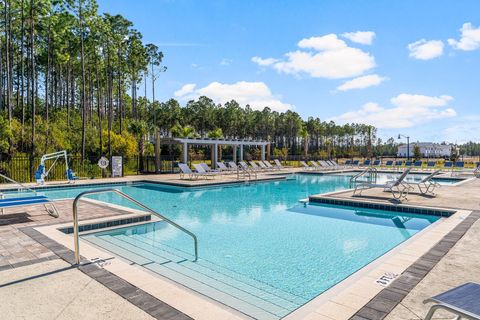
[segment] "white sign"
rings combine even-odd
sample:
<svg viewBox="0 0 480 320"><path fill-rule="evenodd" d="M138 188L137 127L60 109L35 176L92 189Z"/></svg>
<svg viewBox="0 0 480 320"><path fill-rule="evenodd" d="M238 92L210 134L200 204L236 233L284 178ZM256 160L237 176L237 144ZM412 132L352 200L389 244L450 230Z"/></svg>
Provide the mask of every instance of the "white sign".
<svg viewBox="0 0 480 320"><path fill-rule="evenodd" d="M107 168L109 164L109 160L105 157L102 156L99 160L98 162L98 166L103 169Z"/></svg>
<svg viewBox="0 0 480 320"><path fill-rule="evenodd" d="M122 157L120 156L112 156L111 161L112 159L112 177L122 177L123 170Z"/></svg>

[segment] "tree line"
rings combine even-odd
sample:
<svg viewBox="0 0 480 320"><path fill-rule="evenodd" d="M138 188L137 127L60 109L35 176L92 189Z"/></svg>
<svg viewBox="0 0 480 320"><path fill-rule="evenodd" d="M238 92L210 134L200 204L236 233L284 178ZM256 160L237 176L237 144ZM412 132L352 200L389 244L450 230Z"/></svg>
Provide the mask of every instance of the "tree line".
<svg viewBox="0 0 480 320"><path fill-rule="evenodd" d="M163 64L164 54L155 44L144 43L141 32L134 28L134 24L122 16L99 12L96 0L4 0L0 5L0 153L3 159L18 155L28 155L33 158L44 153L65 149L70 153L85 158L119 154L127 156L151 153L153 149L149 139L158 131L162 136L199 136L269 140L276 149L287 148L290 154L316 155L324 157L390 155L396 153L396 142L390 138L386 143L376 138L377 130L373 126L361 124L340 125L314 117L303 119L294 111L278 112L266 107L257 111L248 106L242 106L233 100L221 105L206 97L200 97L181 106L174 98L162 103L155 98L155 88L160 77L167 69Z"/></svg>

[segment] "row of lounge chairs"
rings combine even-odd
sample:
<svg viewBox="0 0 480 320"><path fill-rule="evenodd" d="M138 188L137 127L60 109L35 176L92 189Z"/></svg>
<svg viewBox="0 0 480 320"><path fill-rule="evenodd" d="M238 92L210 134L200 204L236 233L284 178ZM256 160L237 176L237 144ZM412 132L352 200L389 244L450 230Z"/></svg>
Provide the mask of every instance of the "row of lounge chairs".
<svg viewBox="0 0 480 320"><path fill-rule="evenodd" d="M396 180L388 181L382 184L370 183L361 183L356 186L354 190L353 195L361 195L362 191L368 189L377 188L381 188L385 190L383 191L391 192L392 196L397 200L406 199L409 193L417 188L422 195L428 195L435 196L434 192L436 188L441 187L439 183L433 180L436 175L440 173L440 170L436 170L418 182L413 182L409 183L405 182L406 178L412 169L413 168L407 168Z"/></svg>
<svg viewBox="0 0 480 320"><path fill-rule="evenodd" d="M364 160L361 164L359 160L347 160L344 165L347 167L352 167L371 166L375 167L396 168L407 167L422 169L430 169L434 170L438 169L455 170L464 170L466 169L464 161L447 161L442 164L440 164L435 161L419 161L387 160L384 165L380 160ZM480 171L480 162L476 162L474 171Z"/></svg>
<svg viewBox="0 0 480 320"><path fill-rule="evenodd" d="M300 165L306 170L337 170L345 168L345 166L343 166L339 165L336 161L330 160L325 160L313 161L313 160L308 162L308 163L304 161L300 161Z"/></svg>
<svg viewBox="0 0 480 320"><path fill-rule="evenodd" d="M279 160L275 159L273 164L268 161L249 161L249 165L244 161L239 161L238 166L233 160L227 163L221 162L217 162L217 169L212 169L205 163L193 164L194 170L191 169L187 164L181 163L177 164L180 170L180 179L197 179L201 177L206 179L213 178L218 175L228 174L242 172L246 171L251 172L265 172L285 169L284 168Z"/></svg>

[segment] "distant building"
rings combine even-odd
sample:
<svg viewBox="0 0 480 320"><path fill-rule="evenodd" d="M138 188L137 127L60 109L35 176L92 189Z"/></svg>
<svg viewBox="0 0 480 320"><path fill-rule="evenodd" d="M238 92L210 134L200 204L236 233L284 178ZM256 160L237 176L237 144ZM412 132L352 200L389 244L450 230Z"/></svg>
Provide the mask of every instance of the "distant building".
<svg viewBox="0 0 480 320"><path fill-rule="evenodd" d="M424 142L418 142L416 143L410 143L410 157L413 157L415 145L419 146L422 157L427 158L449 158L453 152L456 148L453 144L443 144ZM398 146L397 157L407 157L407 144L403 144Z"/></svg>

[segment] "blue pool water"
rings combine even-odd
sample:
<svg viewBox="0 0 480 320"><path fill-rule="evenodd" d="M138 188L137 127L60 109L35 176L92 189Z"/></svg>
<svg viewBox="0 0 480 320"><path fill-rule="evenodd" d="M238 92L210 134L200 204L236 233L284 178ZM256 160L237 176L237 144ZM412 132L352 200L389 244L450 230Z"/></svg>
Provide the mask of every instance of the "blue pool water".
<svg viewBox="0 0 480 320"><path fill-rule="evenodd" d="M193 243L191 238L163 222L159 222L85 235L85 239L207 295L258 319L278 319L334 285L436 221L439 217L358 208L322 205L302 205L298 200L311 195L349 188L350 175L295 175L287 180L254 183L246 185L216 186L193 189L179 188L146 183L115 187L168 217L198 235L200 261L192 264ZM45 194L53 199L70 198L90 188L46 189ZM91 198L135 208L132 204L114 194L99 194Z"/></svg>

